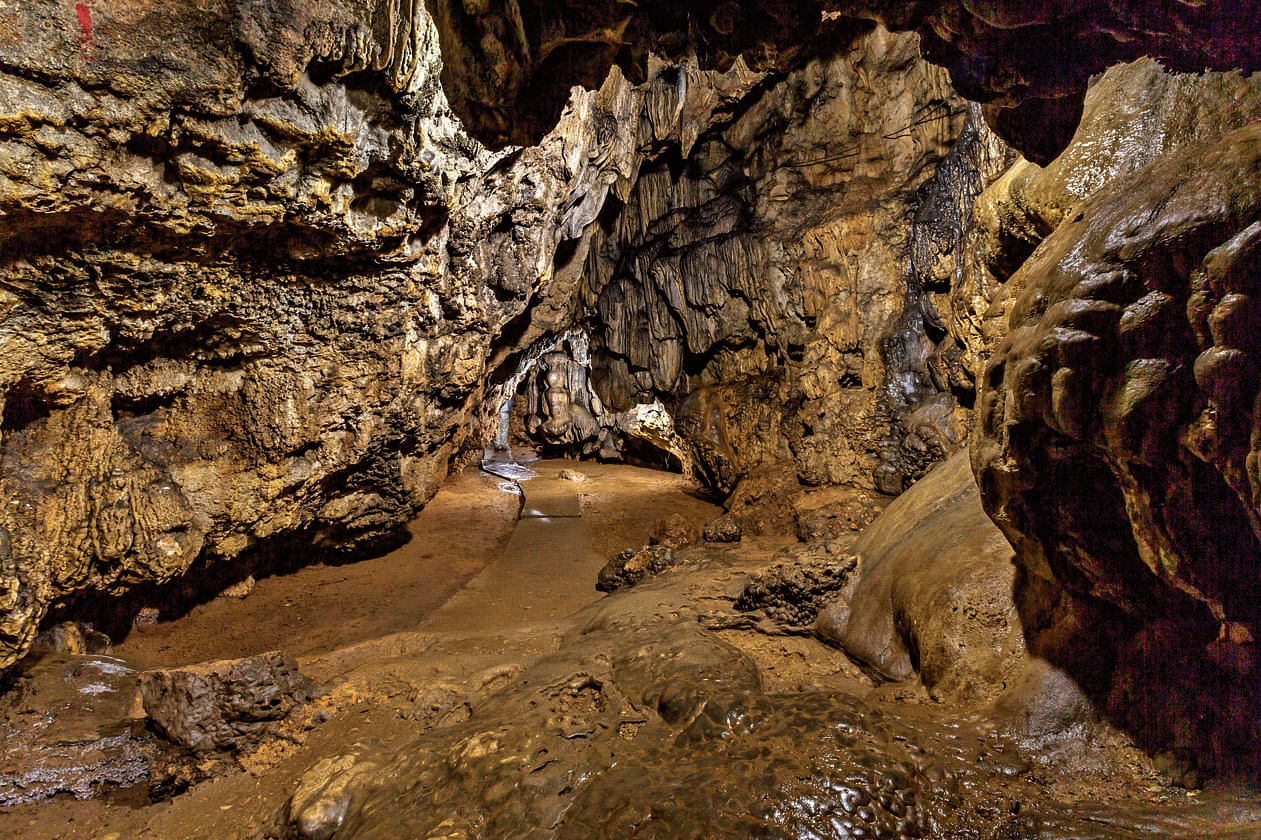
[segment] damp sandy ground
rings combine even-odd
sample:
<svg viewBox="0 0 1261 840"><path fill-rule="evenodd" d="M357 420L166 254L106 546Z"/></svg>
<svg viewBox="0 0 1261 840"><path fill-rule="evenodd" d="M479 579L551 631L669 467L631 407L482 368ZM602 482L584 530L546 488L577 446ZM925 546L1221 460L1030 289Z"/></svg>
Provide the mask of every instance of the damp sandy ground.
<svg viewBox="0 0 1261 840"><path fill-rule="evenodd" d="M411 542L389 555L340 566L318 566L261 581L244 600L219 599L195 608L179 619L141 628L117 646L116 654L145 664L164 665L240 656L278 648L297 655L302 671L328 687L303 716L254 753L240 757L239 767L161 803L149 803L139 789L84 802L68 797L0 810L0 838L287 838L286 803L299 781L320 759L358 751L382 758L382 777L391 785L390 756L407 756L425 733L459 732L496 708L497 698L521 696L522 686L549 668L585 668L568 654L600 643L601 631L612 647L589 661L600 663L626 643L610 627L630 616L629 632L653 634L652 626L695 628L698 618L730 610L731 593L789 539L751 538L695 568L679 568L652 582L606 598L594 588L595 574L610 553L644 544L658 519L677 512L698 526L721 512L692 483L676 475L623 466L539 460L522 499L512 482L471 469L452 479L410 527ZM1079 818L1100 826L1099 833L1018 835L1022 837L1259 837L1261 830L1250 801L1180 790L1166 785L1139 754L1118 747L1105 774L1048 774L1043 781L1010 776L1001 761L968 797L980 827L1043 795L1087 807L1107 799L1111 810ZM931 740L957 727L948 709L934 708L914 685L876 687L855 665L811 637L735 626L710 633L753 663L773 719L810 721L820 696L836 696L836 709L857 702L872 704ZM790 725L777 729L785 757L808 753L828 725L823 717L808 726ZM684 757L708 777L722 776L724 759L697 751ZM564 710L565 720L596 713L578 692ZM575 482L558 478L562 469L579 470L586 480ZM1236 820L1217 819L1236 806L1246 812ZM692 629L688 639L706 649L705 635ZM605 631L594 630L590 618L605 614ZM635 739L636 723L618 737Z"/></svg>
<svg viewBox="0 0 1261 840"><path fill-rule="evenodd" d="M596 574L610 553L647 543L654 524L668 514L681 513L699 527L721 512L692 481L676 474L622 465L529 460L532 509L523 509L521 493L513 482L472 467L453 477L408 527L410 541L389 554L348 564L311 566L292 573L259 579L247 598L214 598L174 620L136 626L112 652L140 667L159 667L246 656L278 648L297 657L303 672L335 687L320 702L332 718L320 727L277 744L244 762L248 769L201 784L171 801L152 805L124 792L107 800L58 799L0 810L0 838L227 838L260 836L290 793L298 775L320 757L367 738L384 745L403 743L414 730L399 713L416 700L417 686L478 676L487 690L519 668L516 663L556 648L563 628L558 620L604 596L594 588ZM558 479L565 469L580 472L584 481Z"/></svg>

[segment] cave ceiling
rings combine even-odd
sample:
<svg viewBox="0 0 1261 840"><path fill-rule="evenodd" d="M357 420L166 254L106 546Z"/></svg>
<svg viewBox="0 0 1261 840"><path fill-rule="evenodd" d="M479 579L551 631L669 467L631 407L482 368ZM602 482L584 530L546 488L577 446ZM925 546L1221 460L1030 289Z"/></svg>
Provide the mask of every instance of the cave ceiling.
<svg viewBox="0 0 1261 840"><path fill-rule="evenodd" d="M574 83L595 88L615 63L634 82L646 78L650 54L673 59L695 54L704 66L724 70L739 58L754 69L786 69L811 51L842 49L861 28L854 19L878 21L891 30L918 32L924 57L949 70L953 84L962 96L985 104L987 118L1000 135L1032 161L1046 163L1070 141L1090 78L1113 64L1152 55L1173 71L1190 71L1261 68L1261 5L1222 0L1199 2L1048 0L997 0L963 3L818 0L690 3L614 0L578 3L547 0L495 3L484 0L426 0L439 28L445 62L443 82L452 105L472 134L491 146L534 143L553 127Z"/></svg>

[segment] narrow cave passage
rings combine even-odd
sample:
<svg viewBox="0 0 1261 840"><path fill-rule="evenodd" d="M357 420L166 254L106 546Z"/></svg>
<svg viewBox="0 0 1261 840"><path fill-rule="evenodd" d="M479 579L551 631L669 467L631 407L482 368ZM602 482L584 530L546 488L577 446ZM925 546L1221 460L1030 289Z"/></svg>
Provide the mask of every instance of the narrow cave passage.
<svg viewBox="0 0 1261 840"><path fill-rule="evenodd" d="M0 681L0 837L123 840L595 840L700 838L1030 840L1261 837L1261 1L1026 2L542 0L25 0L0 11Z"/></svg>

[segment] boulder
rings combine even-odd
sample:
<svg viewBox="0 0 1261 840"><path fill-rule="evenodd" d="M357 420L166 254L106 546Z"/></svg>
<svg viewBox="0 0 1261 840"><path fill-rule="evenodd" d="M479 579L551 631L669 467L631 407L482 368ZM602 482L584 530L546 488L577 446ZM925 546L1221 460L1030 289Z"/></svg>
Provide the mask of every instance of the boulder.
<svg viewBox="0 0 1261 840"><path fill-rule="evenodd" d="M299 672L294 660L278 650L242 659L211 662L170 669L155 669L141 672L139 681L144 710L158 731L170 740L198 752L217 750L239 751L274 733L285 718L314 695L315 685Z"/></svg>
<svg viewBox="0 0 1261 840"><path fill-rule="evenodd" d="M975 705L995 699L1023 666L1025 650L1021 625L1012 596L1014 573L1011 545L983 511L966 453L961 453L941 464L894 502L854 542L851 551L859 557L860 577L846 596L821 611L815 625L816 633L886 680L903 680L917 674L932 696Z"/></svg>

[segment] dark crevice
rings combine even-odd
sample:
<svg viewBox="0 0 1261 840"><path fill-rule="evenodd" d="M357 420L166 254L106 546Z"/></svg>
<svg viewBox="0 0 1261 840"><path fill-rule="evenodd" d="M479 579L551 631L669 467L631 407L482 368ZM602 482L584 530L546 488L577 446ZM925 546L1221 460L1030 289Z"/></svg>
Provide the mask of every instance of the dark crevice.
<svg viewBox="0 0 1261 840"><path fill-rule="evenodd" d="M32 424L50 416L51 410L43 395L36 391L31 383L23 381L9 389L4 396L4 407L0 430L5 434L19 432Z"/></svg>

